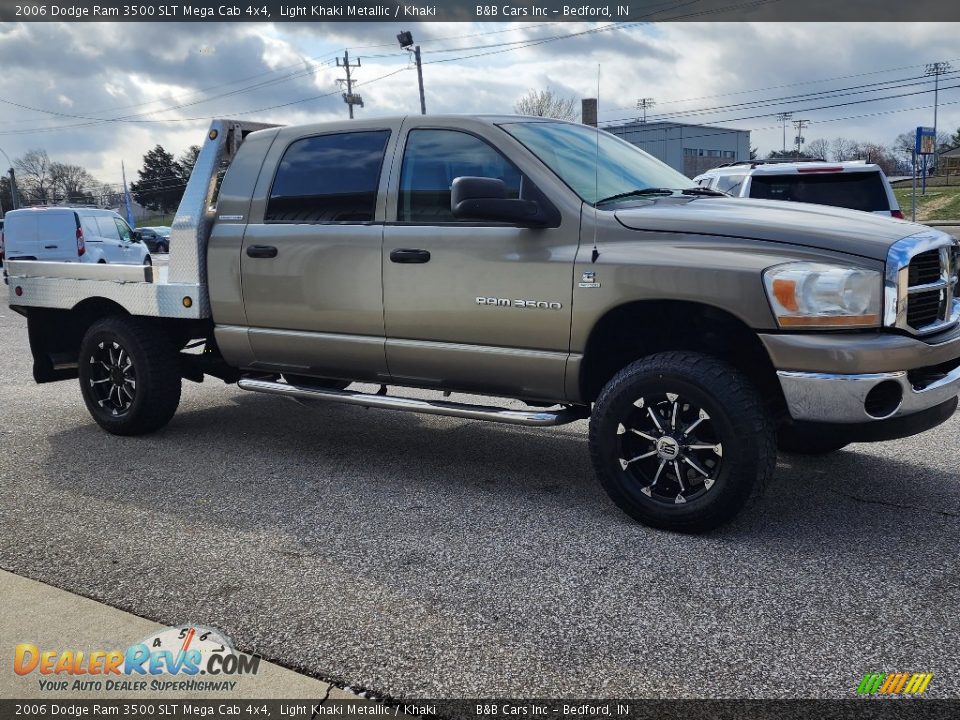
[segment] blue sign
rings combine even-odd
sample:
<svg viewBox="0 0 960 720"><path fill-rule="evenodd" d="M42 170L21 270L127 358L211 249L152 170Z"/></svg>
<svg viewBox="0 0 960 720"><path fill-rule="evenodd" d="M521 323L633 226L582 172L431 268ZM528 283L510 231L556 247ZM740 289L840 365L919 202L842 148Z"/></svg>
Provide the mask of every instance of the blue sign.
<svg viewBox="0 0 960 720"><path fill-rule="evenodd" d="M931 155L936 153L936 133L934 128L926 127L918 127L916 130L916 139L915 150L918 155Z"/></svg>

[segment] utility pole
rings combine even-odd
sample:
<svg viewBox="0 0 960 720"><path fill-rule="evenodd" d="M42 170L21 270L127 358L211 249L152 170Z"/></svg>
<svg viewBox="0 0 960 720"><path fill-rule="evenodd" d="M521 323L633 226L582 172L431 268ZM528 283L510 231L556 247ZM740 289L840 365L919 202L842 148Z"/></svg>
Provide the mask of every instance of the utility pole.
<svg viewBox="0 0 960 720"><path fill-rule="evenodd" d="M934 168L939 169L938 163L939 147L937 135L938 90L939 86L939 75L949 73L952 68L950 63L945 61L940 61L927 64L925 68L925 74L928 76L934 76L935 82L934 121L933 125L934 131Z"/></svg>
<svg viewBox="0 0 960 720"><path fill-rule="evenodd" d="M638 100L636 105L637 109L642 111L642 117L641 122L646 125L647 119L647 110L655 107L656 101L652 98L642 98Z"/></svg>
<svg viewBox="0 0 960 720"><path fill-rule="evenodd" d="M777 120L782 123L783 135L783 141L782 152L785 157L786 151L786 122L792 118L792 112L782 112L777 114Z"/></svg>
<svg viewBox="0 0 960 720"><path fill-rule="evenodd" d="M11 167L8 172L10 180L10 189L11 193L12 209L18 209L20 206L19 196L16 182L14 169Z"/></svg>
<svg viewBox="0 0 960 720"><path fill-rule="evenodd" d="M794 120L792 123L796 129L797 135L796 134L797 158L799 159L801 152L801 147L804 140L802 133L804 126L809 124L810 121L801 119L799 120Z"/></svg>
<svg viewBox="0 0 960 720"><path fill-rule="evenodd" d="M424 86L422 73L421 50L419 45L414 46L414 42L411 31L402 31L396 36L401 48L413 53L414 59L416 65L418 80L420 106L422 115L426 115Z"/></svg>
<svg viewBox="0 0 960 720"><path fill-rule="evenodd" d="M351 65L350 62L348 50L345 50L341 65L341 58L337 58L337 67L344 67L347 78L336 81L347 88L343 94L343 98L348 107L350 119L354 119L354 113L353 106L356 105L363 107L363 101L361 95L355 95L352 91L352 87L351 68L360 67L360 61L358 58L355 65Z"/></svg>

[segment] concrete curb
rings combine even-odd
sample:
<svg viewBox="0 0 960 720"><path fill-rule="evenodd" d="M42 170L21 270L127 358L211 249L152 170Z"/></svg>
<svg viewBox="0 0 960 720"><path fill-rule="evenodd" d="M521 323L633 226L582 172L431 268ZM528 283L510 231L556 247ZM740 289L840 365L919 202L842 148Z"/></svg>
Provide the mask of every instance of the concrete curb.
<svg viewBox="0 0 960 720"><path fill-rule="evenodd" d="M171 699L174 694L155 691L70 690L74 681L106 680L107 676L62 674L45 676L36 671L24 676L16 675L13 667L15 646L20 643L32 643L41 650L82 651L88 657L91 652L124 649L151 634L167 628L163 625L24 577L0 570L0 661L0 699ZM235 690L214 692L204 691L176 692L177 699L302 699L317 702L324 699L355 700L359 697L329 684L262 660L255 676L235 677ZM62 691L41 689L39 680L67 680L67 689ZM127 680L134 676L115 675L116 680ZM184 676L159 676L165 679L184 679Z"/></svg>

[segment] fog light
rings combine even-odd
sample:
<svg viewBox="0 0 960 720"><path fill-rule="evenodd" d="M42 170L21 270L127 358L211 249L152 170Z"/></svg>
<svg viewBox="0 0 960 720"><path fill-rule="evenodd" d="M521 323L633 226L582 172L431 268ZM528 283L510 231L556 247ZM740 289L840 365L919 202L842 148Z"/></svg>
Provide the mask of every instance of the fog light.
<svg viewBox="0 0 960 720"><path fill-rule="evenodd" d="M193 302L191 297L187 296L186 296L182 299L182 303L184 307L188 308L192 307Z"/></svg>
<svg viewBox="0 0 960 720"><path fill-rule="evenodd" d="M903 390L901 384L892 380L886 380L873 387L865 398L864 409L868 415L876 419L884 419L894 414L900 407L903 397Z"/></svg>
<svg viewBox="0 0 960 720"><path fill-rule="evenodd" d="M17 286L15 289L15 293L18 297L23 295L23 290L21 286Z"/></svg>

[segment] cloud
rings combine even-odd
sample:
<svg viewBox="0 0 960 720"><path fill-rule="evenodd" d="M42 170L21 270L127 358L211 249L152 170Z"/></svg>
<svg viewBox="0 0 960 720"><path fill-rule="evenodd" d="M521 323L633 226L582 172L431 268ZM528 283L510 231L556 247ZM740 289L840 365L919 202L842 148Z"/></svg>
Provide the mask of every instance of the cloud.
<svg viewBox="0 0 960 720"><path fill-rule="evenodd" d="M121 159L133 175L144 153L158 142L176 154L201 139L208 117L233 115L288 124L345 118L346 112L336 81L344 75L334 62L346 46L361 66L352 73L365 103L358 117L419 112L417 81L408 56L395 42L396 33L407 28L422 47L428 112L505 113L528 89L549 87L564 95L596 96L599 65L601 120L634 118L637 98L655 98L651 117L752 129L753 144L763 152L780 147L783 134L775 113L788 109L811 121L806 138L845 136L889 145L899 133L932 120L932 93L817 110L820 106L930 89L928 81L917 84L925 63L953 58L956 24L900 24L708 23L629 24L612 28L590 23L389 23L228 23L41 23L0 25L0 147L13 158L32 148L45 148L53 159L84 165L103 181L118 182ZM939 127L953 130L960 121L960 79L943 79ZM898 89L853 88L900 78L915 84ZM812 95L832 89L834 98Z"/></svg>

